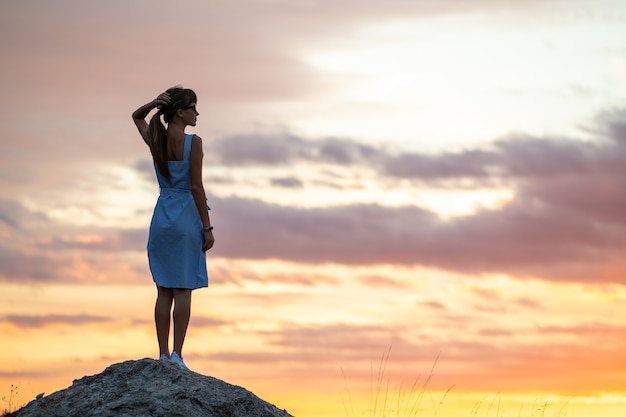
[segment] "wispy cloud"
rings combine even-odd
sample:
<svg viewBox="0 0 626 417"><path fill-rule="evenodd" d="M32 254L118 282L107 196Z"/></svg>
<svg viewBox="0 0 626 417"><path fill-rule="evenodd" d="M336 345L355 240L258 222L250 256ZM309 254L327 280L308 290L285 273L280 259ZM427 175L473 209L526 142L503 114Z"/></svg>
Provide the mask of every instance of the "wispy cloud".
<svg viewBox="0 0 626 417"><path fill-rule="evenodd" d="M623 228L626 203L623 180L626 173L620 161L626 152L626 141L621 123L614 121L608 125L611 136L603 143L590 144L566 140L519 137L496 142L492 151L470 151L453 155L414 155L393 156L383 150L353 152L357 145L351 142L331 140L337 154L358 154L357 158L342 157L353 167L379 163L381 175L403 175L436 186L440 180L485 180L508 183L515 193L511 201L496 209L482 209L470 215L444 220L435 213L415 206L393 207L374 204L360 204L306 209L280 206L260 201L240 198L212 198L226 232L215 249L222 257L275 258L305 262L333 262L349 264L388 263L423 265L469 273L499 272L561 280L601 280L622 282L623 278L618 271L620 254L626 244ZM261 164L329 161L322 156L327 141L311 141L285 136L264 139L269 148L283 149L280 157L265 158L264 153L257 155L246 144L254 139L241 137L228 145L226 138L213 150L220 163L232 162L227 155L238 154L233 149L223 152L227 146L248 148L246 162ZM403 170L395 171L389 168L399 158L413 159ZM261 237L272 235L272 240L263 245L255 244Z"/></svg>
<svg viewBox="0 0 626 417"><path fill-rule="evenodd" d="M311 326L299 325L285 325L276 330L260 332L274 346L280 346L281 350L255 349L244 352L223 351L207 353L206 360L237 364L259 363L280 366L286 363L295 364L301 372L316 378L338 376L340 367L350 374L365 379L372 377L370 368L363 369L362 364L368 363L377 368L382 354L391 348L385 376L391 380L403 381L412 380L427 371L439 357L436 367L437 385L454 385L459 390L476 390L495 391L511 389L544 389L574 393L589 385L590 380L597 389L618 389L619 376L623 374L624 368L620 361L621 329L616 328L604 335L597 333L589 335L595 343L572 343L556 339L540 341L533 340L525 343L510 343L514 331L502 327L480 328L470 335L465 331L443 342L434 338L424 337L417 339L402 326L385 326L340 324ZM528 332L516 333L528 337ZM198 359L206 355L193 354ZM584 380L578 377L582 374L587 375Z"/></svg>
<svg viewBox="0 0 626 417"><path fill-rule="evenodd" d="M610 175L622 172L621 157L626 151L626 128L622 120L626 110L621 110L597 119L599 134L605 138L604 142L582 142L568 138L540 137L518 134L494 141L487 149L473 149L444 153L430 154L389 149L365 144L345 138L323 138L312 140L286 133L226 136L207 142L206 162L231 168L244 168L248 166L266 166L287 165L304 162L319 165L330 164L354 168L363 165L373 169L382 176L418 180L430 183L451 180L476 180L480 186L480 181L523 181L544 180L567 176Z"/></svg>
<svg viewBox="0 0 626 417"><path fill-rule="evenodd" d="M31 282L54 282L59 279L59 272L63 265L57 257L39 253L33 253L18 246L11 248L0 244L0 280L12 282L24 282L25 280Z"/></svg>
<svg viewBox="0 0 626 417"><path fill-rule="evenodd" d="M622 162L626 154L626 127L614 117L600 126L606 136L603 142L589 143L555 139L520 136L495 142L489 151L471 150L451 155L395 154L388 150L339 139L308 140L291 135L227 137L210 144L208 153L215 163L224 166L235 164L240 170L259 165L306 163L313 167L320 163L357 170L361 167L378 167L379 181L400 175L419 184L448 189L450 182L477 181L476 188L487 182L505 183L514 191L511 200L496 208L482 208L471 214L444 219L435 212L413 205L397 206L363 203L308 208L280 205L250 198L211 196L210 201L219 222L214 256L237 259L276 259L313 264L329 262L350 265L397 264L411 266L426 266L468 274L503 273L521 277L536 277L551 280L593 282L625 282L620 270L625 266L621 255L625 246L624 215L626 207L626 171ZM31 212L16 202L5 199L0 206L0 218L9 229L14 229L38 216L38 221L48 223L52 236L39 231L36 236L20 236L45 253L36 264L27 260L31 253L24 245L12 248L4 246L0 254L6 260L1 264L5 277L29 275L36 279L50 279L51 270L58 269L59 255L51 256L52 251L110 252L144 252L146 229L89 229L89 235L79 228L56 234L62 227L40 213ZM282 187L307 180L293 178L276 184ZM413 160L398 171L391 168L399 160ZM84 256L85 264L94 263L93 257Z"/></svg>
<svg viewBox="0 0 626 417"><path fill-rule="evenodd" d="M205 327L214 328L225 325L230 324L228 321L219 318L203 316L193 316L190 320L191 326L196 327Z"/></svg>
<svg viewBox="0 0 626 417"><path fill-rule="evenodd" d="M0 322L8 323L23 328L40 328L55 325L64 325L73 326L95 324L103 323L111 321L112 319L108 317L86 314L58 314L36 315L24 315L11 314L0 317Z"/></svg>

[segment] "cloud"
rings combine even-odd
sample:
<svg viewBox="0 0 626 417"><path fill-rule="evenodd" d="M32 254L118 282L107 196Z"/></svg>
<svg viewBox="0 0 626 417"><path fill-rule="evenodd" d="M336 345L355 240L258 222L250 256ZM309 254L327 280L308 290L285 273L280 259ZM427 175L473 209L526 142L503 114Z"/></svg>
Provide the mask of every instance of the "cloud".
<svg viewBox="0 0 626 417"><path fill-rule="evenodd" d="M287 133L238 135L220 137L205 144L205 157L209 163L233 167L288 165L302 162L351 167L363 165L376 170L380 175L392 178L412 179L428 182L473 179L479 184L483 181L512 181L562 178L569 175L584 176L591 174L604 175L623 172L625 168L620 163L622 156L626 155L625 124L619 120L626 112L620 109L608 120L604 120L602 128L607 129L605 142L584 142L563 138L544 138L518 134L495 141L488 150L478 149L430 154L392 150L360 143L349 139L333 138L307 139Z"/></svg>
<svg viewBox="0 0 626 417"><path fill-rule="evenodd" d="M358 379L369 382L380 365L384 365L385 377L396 383L411 381L418 377L426 378L432 368L436 377L431 388L455 386L455 390L466 391L546 390L572 393L592 387L596 389L620 389L620 382L625 371L622 358L624 328L607 326L600 327L610 332L604 335L600 332L585 333L574 342L553 339L539 340L532 338L520 343L510 343L511 331L505 328L491 327L479 328L474 335L464 331L450 338L420 336L407 327L388 323L384 326L341 323L308 325L283 323L278 329L269 331L256 331L272 346L280 347L279 351L253 349L243 352L224 351L212 352L205 357L212 362L221 361L231 364L258 364L278 366L289 364L292 370L296 368L313 378L340 377L342 368L351 380ZM557 333L566 332L576 335L580 326L575 325L570 328L557 329ZM534 331L514 334L528 338ZM203 354L195 354L194 358L201 358ZM581 374L586 375L585 379L578 378ZM476 341L469 337L478 336ZM388 351L388 359L384 359Z"/></svg>
<svg viewBox="0 0 626 417"><path fill-rule="evenodd" d="M407 247L400 253L391 253L397 251L396 239L404 240L404 233L397 228L403 220L408 220L415 225L419 222L432 223L436 221L435 215L418 208L389 208L373 205L354 205L343 207L305 209L278 206L260 201L232 197L223 199L212 198L212 207L219 215L223 232L217 252L220 256L233 257L266 258L287 259L298 262L334 262L356 264L363 262L368 264L367 257L373 257L371 261L384 261L385 255L395 258L408 260L417 247ZM384 247L393 243L393 247ZM378 219L373 224L371 219Z"/></svg>
<svg viewBox="0 0 626 417"><path fill-rule="evenodd" d="M298 178L292 177L286 177L282 178L273 178L271 181L271 185L274 186L282 187L287 188L302 188L303 184L302 183Z"/></svg>
<svg viewBox="0 0 626 417"><path fill-rule="evenodd" d="M358 278L363 285L371 287L390 288L400 288L400 289L409 287L405 283L395 280L391 278L379 275L369 275Z"/></svg>
<svg viewBox="0 0 626 417"><path fill-rule="evenodd" d="M373 146L359 143L348 139L330 138L311 140L285 132L278 132L273 134L228 135L208 142L205 146L205 157L209 162L227 166L256 165L261 166L281 164L286 165L299 161L318 163L329 163L344 166L374 162L381 151Z"/></svg>
<svg viewBox="0 0 626 417"><path fill-rule="evenodd" d="M593 339L600 340L619 338L619 335L626 334L626 326L613 325L604 323L580 323L568 326L564 325L546 325L538 326L536 330L541 334L549 336L558 335L556 336L567 335L585 340Z"/></svg>
<svg viewBox="0 0 626 417"><path fill-rule="evenodd" d="M435 187L448 187L439 181L464 181L468 177L486 181L506 181L515 194L510 201L497 208L481 209L469 215L443 219L434 212L415 206L386 206L382 204L359 204L306 208L278 205L271 202L239 197L211 196L217 243L209 255L232 259L277 259L308 264L334 263L348 265L397 264L407 266L424 266L474 275L497 273L562 281L597 282L626 282L621 272L626 265L623 255L626 244L626 133L619 111L600 125L606 135L603 141L585 142L554 138L542 139L520 135L495 142L489 151L470 150L453 154L428 155L408 154L415 162L428 160L427 167L411 170L411 164L397 172L385 168L403 156L384 149L361 145L345 139L308 140L291 135L253 137L245 135L217 141L208 152L220 164L243 164L242 168L257 164L324 163L356 169L368 166L378 167L380 182L397 175ZM130 229L91 231L98 239L85 239L80 229L69 230L30 245L45 252L78 250L84 253L116 253L145 250L146 229ZM2 271L5 277L21 275L48 279L61 258L42 255L36 263L32 252L4 247L0 254L3 258ZM6 200L0 206L6 227L15 228L35 215ZM137 167L142 173L148 168L140 163ZM85 256L85 262L93 263L94 258ZM62 230L56 225L49 230ZM227 282L229 274L221 274Z"/></svg>
<svg viewBox="0 0 626 417"><path fill-rule="evenodd" d="M626 166L622 162L626 153L623 123L613 119L606 127L611 136L600 142L586 143L563 139L544 139L520 136L496 142L490 152L475 151L429 156L410 154L417 168L411 171L411 164L400 170L381 169L381 175L400 175L436 185L439 179L463 181L466 177L508 182L515 194L511 201L499 208L478 210L475 214L443 220L437 214L415 206L391 207L375 204L356 204L308 209L280 206L255 200L231 197L213 198L215 213L219 216L223 230L214 250L224 257L260 259L275 258L307 263L384 264L422 265L472 274L501 273L567 281L609 281L626 282L619 271L626 263L622 255L626 245ZM264 142L284 150L279 159L284 164L302 161L314 162L325 146L325 140L312 141L282 136ZM349 160L354 166L377 163L386 168L401 157L380 150L376 152L361 152ZM352 142L333 140L334 153L354 154ZM269 163L265 155L246 154L246 162ZM237 147L253 139L240 137ZM430 160L426 168L419 168L419 161Z"/></svg>
<svg viewBox="0 0 626 417"><path fill-rule="evenodd" d="M2 370L4 371L0 371L0 379L16 380L33 379L49 376L50 372L40 370L34 371L35 370L23 371L6 371Z"/></svg>
<svg viewBox="0 0 626 417"><path fill-rule="evenodd" d="M429 308L433 310L445 311L448 310L448 309L445 304L442 303L438 301L432 300L428 301L425 301L420 303L420 304Z"/></svg>
<svg viewBox="0 0 626 417"><path fill-rule="evenodd" d="M49 256L46 254L27 252L20 249L22 248L8 248L0 245L0 281L18 282L20 283L25 281L34 282L51 282L56 281L59 276L59 272L63 265L57 257Z"/></svg>
<svg viewBox="0 0 626 417"><path fill-rule="evenodd" d="M77 229L74 234L56 235L52 236L50 241L38 243L37 247L42 250L72 250L76 249L81 250L99 252L112 252L145 251L148 234L147 228L140 228L138 229L123 229L110 231L103 228L101 231L91 230L92 234L84 234L85 230Z"/></svg>
<svg viewBox="0 0 626 417"><path fill-rule="evenodd" d="M93 324L108 322L113 320L107 317L85 314L74 314L76 315L62 314L34 315L22 315L11 314L0 317L0 322L3 322L11 324L21 328L40 328L55 325L64 325L73 326Z"/></svg>
<svg viewBox="0 0 626 417"><path fill-rule="evenodd" d="M526 297L521 297L514 300L513 300L515 304L516 304L523 307L533 309L541 309L543 308L543 304L534 299L533 299Z"/></svg>
<svg viewBox="0 0 626 417"><path fill-rule="evenodd" d="M483 328L485 329L480 329L478 333L482 336L487 337L504 337L508 338L514 336L515 332L513 331L500 328Z"/></svg>
<svg viewBox="0 0 626 417"><path fill-rule="evenodd" d="M426 181L433 180L460 179L464 178L485 179L491 177L490 170L497 162L499 156L493 152L476 150L454 153L448 153L440 155L427 155L416 153L403 154L398 156L387 155L380 170L386 175L401 178L412 178Z"/></svg>
<svg viewBox="0 0 626 417"><path fill-rule="evenodd" d="M259 201L236 198L213 199L213 208L219 215L221 231L216 234L217 241L214 252L222 257L257 259L278 259L308 263L322 263L329 262L354 265L383 264L421 265L471 274L496 272L566 280L594 281L599 279L620 282L624 279L618 271L602 271L611 262L618 262L626 242L618 233L624 229L611 218L602 225L602 219L562 212L556 207L552 209L534 206L533 201L515 201L501 209L481 211L473 215L445 221L438 218L435 214L416 207L386 207L378 205L354 205L339 207L304 209L277 206Z"/></svg>
<svg viewBox="0 0 626 417"><path fill-rule="evenodd" d="M542 138L518 135L496 141L489 148L428 155L360 144L349 139L327 138L312 140L289 134L227 136L207 144L207 162L219 169L224 166L243 170L260 166L288 167L295 163L306 163L312 170L332 168L355 171L366 168L377 171L376 181L393 184L395 178L434 188L460 184L467 188L483 187L485 183L506 183L513 193L511 200L497 208L482 208L469 215L443 219L434 212L417 206L387 206L383 204L353 204L307 208L288 206L243 197L211 196L212 214L216 222L216 244L210 255L233 259L277 259L308 264L334 263L348 265L397 264L407 266L424 266L474 275L497 273L562 281L595 282L626 282L621 272L626 265L623 255L626 245L626 125L623 121L624 109L617 109L599 116L596 135L602 138L587 142L561 138ZM145 250L146 229L91 230L97 239L83 239L84 231L66 228L5 198L0 204L0 220L10 231L36 220L47 224L48 235L38 229L37 241L25 234L20 236L21 246L1 248L2 265L0 271L7 280L26 275L36 280L52 279L50 271L58 268L62 255L52 256L50 251L94 253L115 253ZM275 185L296 185L300 178L283 176ZM151 168L142 160L133 167L142 175ZM94 257L85 257L80 261L95 265ZM32 248L43 251L37 263Z"/></svg>
<svg viewBox="0 0 626 417"><path fill-rule="evenodd" d="M501 298L500 294L497 291L490 289L474 288L473 287L472 292L482 298L488 301L499 301Z"/></svg>
<svg viewBox="0 0 626 417"><path fill-rule="evenodd" d="M210 328L222 326L229 324L229 322L218 318L203 316L192 316L190 320L190 325L193 327L212 327Z"/></svg>
<svg viewBox="0 0 626 417"><path fill-rule="evenodd" d="M145 248L147 231L143 229L120 230L118 234L103 230L68 228L63 235L57 235L55 231L63 229L53 222L48 222L48 227L42 227L36 235L23 232L13 235L10 240L0 245L0 281L20 283L57 283L62 282L126 284L149 283L147 264L143 257L134 256L133 252L145 255Z"/></svg>
<svg viewBox="0 0 626 417"><path fill-rule="evenodd" d="M30 223L35 222L39 223L47 220L45 214L34 212L25 208L23 205L13 200L5 198L0 198L0 229L3 224L14 232L23 230L23 223L27 221Z"/></svg>
<svg viewBox="0 0 626 417"><path fill-rule="evenodd" d="M205 157L209 162L218 162L221 164L229 166L238 166L252 164L261 164L265 165L286 164L299 155L302 156L307 153L307 140L288 134L282 134L275 136L241 135L235 135L219 140L210 141L206 146Z"/></svg>
<svg viewBox="0 0 626 417"><path fill-rule="evenodd" d="M3 199L0 202L0 222L13 229L19 228L20 218L20 212L22 207L14 202Z"/></svg>

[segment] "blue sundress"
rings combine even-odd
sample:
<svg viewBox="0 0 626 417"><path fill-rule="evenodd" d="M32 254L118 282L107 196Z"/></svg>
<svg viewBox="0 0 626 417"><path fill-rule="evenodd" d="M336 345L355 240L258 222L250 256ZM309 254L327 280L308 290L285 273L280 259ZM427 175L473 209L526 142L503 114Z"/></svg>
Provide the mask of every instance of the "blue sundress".
<svg viewBox="0 0 626 417"><path fill-rule="evenodd" d="M202 250L203 242L202 223L191 192L190 154L193 135L187 134L184 142L183 161L169 161L170 179L163 177L155 165L156 174L160 189L160 193L155 207L150 226L147 248L150 271L157 286L170 288L196 289L208 286L208 276L206 266L206 253Z"/></svg>

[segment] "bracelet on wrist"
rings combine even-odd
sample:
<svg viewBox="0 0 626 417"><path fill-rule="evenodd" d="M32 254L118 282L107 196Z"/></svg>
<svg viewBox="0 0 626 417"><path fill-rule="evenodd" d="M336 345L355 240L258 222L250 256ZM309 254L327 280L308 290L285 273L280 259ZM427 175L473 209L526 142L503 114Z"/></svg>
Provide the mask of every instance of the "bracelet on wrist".
<svg viewBox="0 0 626 417"><path fill-rule="evenodd" d="M213 230L215 228L212 226L206 226L204 227L203 228L203 232L208 232Z"/></svg>

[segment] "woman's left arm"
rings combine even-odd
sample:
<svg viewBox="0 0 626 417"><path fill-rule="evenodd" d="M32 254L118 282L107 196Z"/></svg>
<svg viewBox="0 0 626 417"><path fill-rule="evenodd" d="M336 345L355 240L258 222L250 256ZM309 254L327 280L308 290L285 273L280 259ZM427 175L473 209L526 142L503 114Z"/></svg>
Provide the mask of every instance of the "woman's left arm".
<svg viewBox="0 0 626 417"><path fill-rule="evenodd" d="M212 230L205 230L211 227L210 217L208 212L207 201L202 179L202 161L203 157L202 142L200 136L194 135L192 139L190 158L191 182L191 192L203 226L204 243L203 250L206 251L212 247L215 241Z"/></svg>

